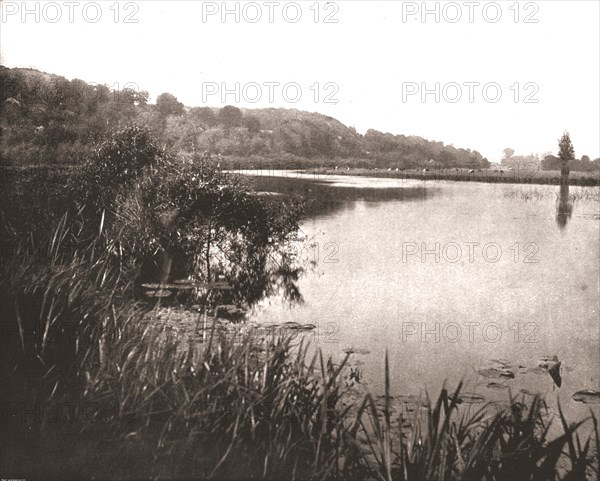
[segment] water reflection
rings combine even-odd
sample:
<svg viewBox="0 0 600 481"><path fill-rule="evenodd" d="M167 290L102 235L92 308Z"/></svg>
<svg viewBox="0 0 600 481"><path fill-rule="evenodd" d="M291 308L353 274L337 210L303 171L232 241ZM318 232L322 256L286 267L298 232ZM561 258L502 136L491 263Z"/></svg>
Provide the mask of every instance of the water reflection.
<svg viewBox="0 0 600 481"><path fill-rule="evenodd" d="M231 288L204 293L200 299L202 304L241 306L251 309L263 299L279 297L288 307L304 304L304 299L298 284L300 279L315 268L313 241L312 236L294 242L273 242L261 248L232 236L215 247L211 265L211 273L205 277L224 279ZM342 184L324 180L261 176L247 179L262 196L272 195L274 204L284 200L291 204L302 203L305 219L315 219L341 212L354 210L360 203L368 202L372 207L390 201L422 202L432 197L435 188L416 181L404 182L392 182L388 179L360 179L354 184L347 184L353 179L343 179L346 183ZM161 276L161 283L165 283L167 278L174 280L187 276L189 256L181 252L174 254L166 275ZM204 260L200 259L197 269L202 270ZM152 279L150 273L145 273L143 278Z"/></svg>
<svg viewBox="0 0 600 481"><path fill-rule="evenodd" d="M556 217L556 222L561 230L565 228L572 216L573 208L573 204L569 198L569 187L568 183L562 183L560 187L560 192L557 206Z"/></svg>
<svg viewBox="0 0 600 481"><path fill-rule="evenodd" d="M379 187L375 186L354 186L307 179L293 179L282 177L255 177L253 180L256 190L275 192L298 197L304 204L304 211L305 217L314 218L352 208L357 201L361 201L376 204L391 201L423 201L431 198L435 193L435 188L415 181L408 183L399 182L394 186Z"/></svg>

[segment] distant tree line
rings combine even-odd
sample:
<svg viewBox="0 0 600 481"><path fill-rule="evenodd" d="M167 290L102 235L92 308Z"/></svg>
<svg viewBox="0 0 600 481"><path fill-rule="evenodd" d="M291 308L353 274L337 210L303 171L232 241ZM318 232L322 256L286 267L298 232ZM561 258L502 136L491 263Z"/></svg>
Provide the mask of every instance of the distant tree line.
<svg viewBox="0 0 600 481"><path fill-rule="evenodd" d="M20 165L43 164L79 164L92 154L97 143L117 128L132 125L147 127L167 147L186 155L208 152L241 161L268 160L283 167L313 164L407 169L418 167L432 161L439 167L486 168L490 163L479 152L413 136L395 135L370 129L364 136L333 118L319 114L287 109L263 109L243 110L230 105L222 108L197 107L187 108L171 93L161 93L154 104L149 103L149 92L128 88L113 91L107 85L93 85L77 79L71 80L30 69L0 67L0 151L3 163Z"/></svg>
<svg viewBox="0 0 600 481"><path fill-rule="evenodd" d="M547 153L541 156L536 154L522 155L514 155L515 151L511 148L507 148L503 150L503 156L501 160L501 166L509 168L535 170L543 170L560 171L562 166L562 162L559 156L552 153ZM569 161L569 167L571 171L589 172L600 171L600 158L597 158L592 161L588 155L582 155L580 159L574 158Z"/></svg>

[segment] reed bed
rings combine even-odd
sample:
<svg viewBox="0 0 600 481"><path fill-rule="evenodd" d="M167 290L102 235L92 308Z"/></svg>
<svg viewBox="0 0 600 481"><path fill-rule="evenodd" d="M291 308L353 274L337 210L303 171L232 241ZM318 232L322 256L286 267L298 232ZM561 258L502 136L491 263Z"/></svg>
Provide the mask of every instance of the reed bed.
<svg viewBox="0 0 600 481"><path fill-rule="evenodd" d="M84 246L75 242L77 225L64 216L46 245L21 241L2 254L1 307L3 322L2 376L3 434L13 441L3 449L3 477L143 479L303 479L460 480L558 480L598 479L598 423L592 412L588 419L570 425L559 410L563 434L554 439L547 439L549 427L542 398L526 403L510 397L507 408L499 411L487 405L472 413L460 404L461 385L451 391L442 389L438 396L415 413L409 429L392 427L389 365L386 356L384 372L385 390L382 407L369 393L358 403L347 403L347 357L338 365L311 350L301 337L284 334L260 338L251 331L243 338L232 338L213 327L206 342L183 342L153 321L152 306L134 300L135 262L124 256L117 243L106 242L100 233L95 241ZM42 409L48 406L70 406L69 417L57 417L56 410ZM578 431L583 422L593 424L592 435L583 440Z"/></svg>

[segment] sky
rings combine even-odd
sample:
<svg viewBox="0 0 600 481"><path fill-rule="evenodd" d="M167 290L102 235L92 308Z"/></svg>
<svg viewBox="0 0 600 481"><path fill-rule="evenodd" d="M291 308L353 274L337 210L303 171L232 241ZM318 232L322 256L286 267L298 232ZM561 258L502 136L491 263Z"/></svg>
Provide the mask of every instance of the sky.
<svg viewBox="0 0 600 481"><path fill-rule="evenodd" d="M556 152L558 139L566 129L573 140L576 156L600 157L600 1L472 1L458 2L298 1L232 2L169 1L29 2L1 1L0 63L8 67L27 67L118 88L131 87L148 91L154 100L162 91L172 93L188 107L236 105L241 108L294 108L329 115L365 134L369 128L394 134L415 135L480 152L492 162L501 160L503 148L512 147L517 155Z"/></svg>

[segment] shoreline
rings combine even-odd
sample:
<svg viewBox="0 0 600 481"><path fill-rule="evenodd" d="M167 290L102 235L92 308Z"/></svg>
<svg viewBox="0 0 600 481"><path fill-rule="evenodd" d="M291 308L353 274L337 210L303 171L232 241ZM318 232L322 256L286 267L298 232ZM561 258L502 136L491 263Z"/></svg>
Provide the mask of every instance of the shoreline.
<svg viewBox="0 0 600 481"><path fill-rule="evenodd" d="M405 179L428 181L445 181L491 183L542 185L553 185L560 186L560 174L543 177L544 173L554 174L554 171L543 171L528 177L519 177L517 173L507 172L502 174L496 171L479 171L469 174L467 169L459 169L459 172L450 172L438 171L420 172L416 170L406 171L376 171L369 169L352 169L344 170L327 169L315 171L308 170L305 172L321 176L336 175L341 175L380 178ZM589 176L574 176L572 172L569 181L569 186L600 187L600 176L595 177Z"/></svg>
<svg viewBox="0 0 600 481"><path fill-rule="evenodd" d="M419 169L412 169L401 171L393 171L363 168L332 168L303 166L296 168L280 167L274 162L258 168L253 165L249 168L242 168L238 163L231 168L225 160L224 170L240 173L249 172L265 172L265 176L269 176L269 172L283 172L296 173L301 172L309 176L313 176L315 180L326 180L325 178L332 175L343 176L354 176L376 178L384 178L406 180L470 182L539 185L561 185L560 171L541 171L521 174L517 171L501 171L485 169L477 170L471 173L467 168L438 169L434 168L425 172ZM31 165L0 165L0 177L3 181L7 175L39 171L44 169L52 171L64 171L68 173L78 167L77 165L39 164ZM600 187L600 172L595 173L579 172L570 172L568 186L595 187ZM284 178L287 176L276 176Z"/></svg>

